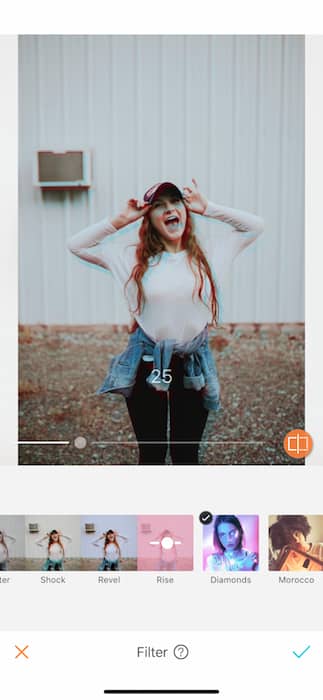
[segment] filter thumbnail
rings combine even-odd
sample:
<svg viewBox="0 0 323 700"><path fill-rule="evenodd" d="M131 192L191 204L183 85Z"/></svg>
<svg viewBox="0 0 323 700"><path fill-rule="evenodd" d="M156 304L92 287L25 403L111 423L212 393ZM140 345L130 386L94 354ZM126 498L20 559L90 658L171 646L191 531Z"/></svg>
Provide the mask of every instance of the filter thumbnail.
<svg viewBox="0 0 323 700"><path fill-rule="evenodd" d="M80 516L56 515L42 515L36 516L32 516L26 516L25 527L25 550L26 554L25 567L28 570L57 571L70 570L80 570Z"/></svg>
<svg viewBox="0 0 323 700"><path fill-rule="evenodd" d="M0 515L0 572L6 571L21 570L25 569L25 559L24 517L23 516L5 515Z"/></svg>
<svg viewBox="0 0 323 700"><path fill-rule="evenodd" d="M123 570L128 571L137 570L137 516L101 515L81 516L81 542L82 570L117 571Z"/></svg>
<svg viewBox="0 0 323 700"><path fill-rule="evenodd" d="M203 526L203 570L211 572L220 571L255 571L258 569L259 555L259 519L257 515L213 515L212 521L208 524Z"/></svg>
<svg viewBox="0 0 323 700"><path fill-rule="evenodd" d="M274 571L323 571L323 515L278 515L269 517L269 570Z"/></svg>
<svg viewBox="0 0 323 700"><path fill-rule="evenodd" d="M187 571L193 569L193 517L189 515L158 515L148 516L138 516L138 570L155 571Z"/></svg>

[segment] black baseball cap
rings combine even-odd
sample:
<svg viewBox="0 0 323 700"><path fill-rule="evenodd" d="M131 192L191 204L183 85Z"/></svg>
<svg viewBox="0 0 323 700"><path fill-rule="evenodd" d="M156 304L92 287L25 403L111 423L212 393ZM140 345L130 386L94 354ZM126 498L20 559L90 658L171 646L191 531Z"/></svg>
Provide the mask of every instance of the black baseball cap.
<svg viewBox="0 0 323 700"><path fill-rule="evenodd" d="M158 183L148 189L145 193L143 199L148 204L152 204L155 200L163 191L171 189L175 191L178 196L183 200L183 194L175 184L170 182L161 182L163 183Z"/></svg>

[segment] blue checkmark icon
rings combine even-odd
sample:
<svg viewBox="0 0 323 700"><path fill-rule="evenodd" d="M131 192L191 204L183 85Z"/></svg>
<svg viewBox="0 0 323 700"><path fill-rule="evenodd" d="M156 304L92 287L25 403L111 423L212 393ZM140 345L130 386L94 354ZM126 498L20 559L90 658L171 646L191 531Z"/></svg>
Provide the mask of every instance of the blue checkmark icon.
<svg viewBox="0 0 323 700"><path fill-rule="evenodd" d="M300 653L296 653L298 652L293 651L293 653L298 659L302 658L303 655L310 649L310 645L309 645Z"/></svg>

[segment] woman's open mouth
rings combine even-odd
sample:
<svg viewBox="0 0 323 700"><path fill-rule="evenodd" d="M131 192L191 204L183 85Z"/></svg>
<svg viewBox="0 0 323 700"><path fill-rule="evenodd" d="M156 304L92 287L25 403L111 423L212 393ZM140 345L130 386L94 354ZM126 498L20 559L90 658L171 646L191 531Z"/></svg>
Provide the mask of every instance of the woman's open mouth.
<svg viewBox="0 0 323 700"><path fill-rule="evenodd" d="M179 227L183 227L182 226L180 219L177 215L172 215L168 217L167 217L164 222L168 230L172 232L177 231Z"/></svg>

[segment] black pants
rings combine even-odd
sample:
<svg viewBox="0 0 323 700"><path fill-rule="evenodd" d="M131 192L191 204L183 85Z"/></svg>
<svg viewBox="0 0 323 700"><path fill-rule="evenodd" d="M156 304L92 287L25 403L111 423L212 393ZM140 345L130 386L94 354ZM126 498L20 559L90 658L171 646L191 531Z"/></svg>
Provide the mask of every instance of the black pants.
<svg viewBox="0 0 323 700"><path fill-rule="evenodd" d="M152 370L152 363L141 362L137 375L136 383L131 396L127 401L127 406L139 446L139 464L144 465L149 464L164 465L168 446L167 440L168 410L170 414L170 450L173 465L198 465L198 454L199 446L206 423L208 412L203 405L202 391L184 389L183 382L183 360L178 357L173 357L171 365L172 381L168 392L158 392L146 383L146 378Z"/></svg>

